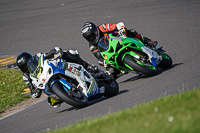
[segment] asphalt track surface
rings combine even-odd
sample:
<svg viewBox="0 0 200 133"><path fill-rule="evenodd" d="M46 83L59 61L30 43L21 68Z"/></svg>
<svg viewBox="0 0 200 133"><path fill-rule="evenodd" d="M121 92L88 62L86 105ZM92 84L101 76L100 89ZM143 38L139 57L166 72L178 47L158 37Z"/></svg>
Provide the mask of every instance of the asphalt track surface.
<svg viewBox="0 0 200 133"><path fill-rule="evenodd" d="M173 64L172 68L162 72L158 75L153 77L140 77L131 73L122 77L117 80L120 87L120 91L118 95L112 98L99 100L87 107L82 109L76 109L66 104L62 104L60 108L54 109L48 105L46 99L10 116L0 119L0 133L28 133L45 131L48 129L54 129L71 124L84 119L100 116L111 112L115 112L121 110L168 95L176 94L183 90L191 89L196 86L200 86L200 57L199 53L200 47L199 43L200 41L200 1L198 0L108 0L102 0L100 1L88 0L18 0L0 0L0 43L1 47L0 52L1 55L16 55L24 51L33 53L49 51L53 47L58 46L64 49L78 49L82 58L93 64L98 64L95 58L90 52L88 48L88 43L81 37L80 30L85 21L92 21L97 24L108 23L116 23L120 21L124 21L127 28L134 28L140 33L159 42L159 46L163 46L166 51L173 58Z"/></svg>

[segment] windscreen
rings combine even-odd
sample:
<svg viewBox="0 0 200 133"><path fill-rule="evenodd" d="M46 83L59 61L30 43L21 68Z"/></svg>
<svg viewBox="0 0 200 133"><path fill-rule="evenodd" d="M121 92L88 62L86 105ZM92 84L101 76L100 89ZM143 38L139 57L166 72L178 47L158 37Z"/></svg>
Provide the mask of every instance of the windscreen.
<svg viewBox="0 0 200 133"><path fill-rule="evenodd" d="M37 57L34 57L30 58L27 62L28 69L30 73L33 73L36 69L38 65L38 58Z"/></svg>
<svg viewBox="0 0 200 133"><path fill-rule="evenodd" d="M107 51L109 48L109 40L108 36L105 36L101 38L98 44L98 48L100 52Z"/></svg>

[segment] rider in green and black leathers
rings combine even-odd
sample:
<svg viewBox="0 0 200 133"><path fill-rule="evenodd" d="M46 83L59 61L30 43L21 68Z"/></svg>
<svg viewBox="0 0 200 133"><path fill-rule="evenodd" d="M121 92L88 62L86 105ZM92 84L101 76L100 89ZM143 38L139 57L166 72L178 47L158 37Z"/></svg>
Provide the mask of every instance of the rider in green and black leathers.
<svg viewBox="0 0 200 133"><path fill-rule="evenodd" d="M31 92L32 97L34 98L38 98L41 96L42 92L42 90L35 88L30 77L29 78L29 73L27 65L27 61L32 58L33 60L38 61L40 57L43 54L39 53L33 56L31 55L33 54L26 52L24 52L19 55L18 56L16 60L17 65L19 68L23 73L23 79L27 85L28 85ZM86 70L90 72L94 72L98 71L98 67L93 65L91 65L87 62L85 61L81 58L80 57L77 50L75 52L74 50L62 51L62 49L58 47L56 47L50 51L49 52L44 54L46 59L56 58L56 57L61 55L62 59L63 59L66 61L81 64ZM62 102L57 98L56 98L53 96L49 96L48 99L48 103L53 106L56 107L60 106ZM59 53L61 54L58 54Z"/></svg>
<svg viewBox="0 0 200 133"><path fill-rule="evenodd" d="M106 34L110 34L111 33L114 35L124 34L128 37L132 38L136 38L143 42L146 45L154 47L157 45L157 41L154 41L140 34L138 34L136 30L130 29L131 30L126 29L126 28L123 22L120 22L116 24L104 24L97 26L94 23L90 22L86 22L82 27L81 32L82 36L89 42L89 48L90 50L98 60L99 65L106 67L107 67L108 71L106 72L115 79L116 79L123 75L123 72L121 72L118 70L114 68L110 67L107 66L106 62L101 55L98 49L98 43L101 38Z"/></svg>

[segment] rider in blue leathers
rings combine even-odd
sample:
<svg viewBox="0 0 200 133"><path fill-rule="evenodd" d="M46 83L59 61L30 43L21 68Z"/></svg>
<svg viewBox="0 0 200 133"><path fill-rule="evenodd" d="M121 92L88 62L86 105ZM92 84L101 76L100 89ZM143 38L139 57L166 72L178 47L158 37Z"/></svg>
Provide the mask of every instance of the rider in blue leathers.
<svg viewBox="0 0 200 133"><path fill-rule="evenodd" d="M24 52L17 56L16 63L19 68L23 73L23 79L27 85L28 85L31 92L32 97L34 98L38 98L41 96L42 92L42 90L35 88L29 75L29 72L27 64L28 60L32 58L33 60L38 61L42 53L39 53L33 56L31 55L33 54L26 52ZM45 57L45 59L57 58L57 56L61 56L61 58L69 62L77 63L82 65L87 71L94 72L98 71L98 67L93 65L91 65L87 62L85 61L81 58L80 57L77 50L76 51L72 50L64 51L60 48L58 47L56 47L47 53L44 53ZM49 96L47 100L50 105L54 106L54 108L59 107L61 104L63 102L54 96Z"/></svg>

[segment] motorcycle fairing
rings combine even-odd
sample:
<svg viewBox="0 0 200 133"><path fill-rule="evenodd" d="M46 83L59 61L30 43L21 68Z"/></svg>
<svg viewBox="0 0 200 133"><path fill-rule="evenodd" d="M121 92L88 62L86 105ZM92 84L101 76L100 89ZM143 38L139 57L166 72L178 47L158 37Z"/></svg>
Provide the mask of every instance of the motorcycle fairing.
<svg viewBox="0 0 200 133"><path fill-rule="evenodd" d="M66 75L71 78L76 79L78 82L79 83L77 87L80 86L82 89L83 87L83 92L87 98L88 97L98 94L99 92L100 94L100 89L99 89L95 79L88 73L86 77L84 73L86 72L84 68L81 65L73 63L67 62L62 62L64 61L60 58L56 60L52 61L43 60L45 59L44 56L41 56L39 62L37 69L41 71L36 72L34 71L32 75L32 80L36 88L43 89L44 89L44 93L45 91L47 95L51 95L51 93L47 93L49 88L46 85L51 77L55 74L62 74ZM55 82L60 82L65 90L68 91L72 88L72 87L73 86L63 79L57 79L51 83L51 87ZM89 88L86 83L86 82L90 83ZM80 71L76 68L81 67Z"/></svg>
<svg viewBox="0 0 200 133"><path fill-rule="evenodd" d="M89 88L89 89L86 96L88 97L101 93L101 91L98 86L98 85L95 80L94 78L93 81Z"/></svg>
<svg viewBox="0 0 200 133"><path fill-rule="evenodd" d="M42 73L43 69L42 68L44 64L44 58L45 58L43 54L39 59L38 64L35 70L31 70L32 71L34 72L29 74L31 75L30 76L34 77L34 78L38 79ZM28 68L30 69L29 66ZM29 70L29 71L30 71L30 70Z"/></svg>
<svg viewBox="0 0 200 133"><path fill-rule="evenodd" d="M147 47L141 47L142 51L145 52L148 56L152 64L156 67L157 65L157 63L160 58L160 57L156 52L152 50Z"/></svg>
<svg viewBox="0 0 200 133"><path fill-rule="evenodd" d="M117 69L125 71L129 71L134 69L130 67L126 64L123 64L127 67L126 68L119 65L117 61L115 61L123 50L125 50L127 51L122 57L122 61L124 59L125 55L129 54L130 55L137 59L141 58L140 57L140 55L139 55L133 51L128 51L126 50L127 48L131 48L137 50L142 51L148 55L150 61L154 67L156 67L159 60L160 59L161 59L158 54L154 51L145 46L140 40L136 38L122 37L115 37L110 34L109 35L109 39L107 39L104 37L101 38L98 45L101 47L103 46L107 48L102 51L100 51L103 58L106 60L107 64L112 65ZM117 49L118 45L120 48L121 49ZM112 45L108 45L111 44L112 42ZM108 42L109 40L109 44ZM107 46L104 46L105 45Z"/></svg>

